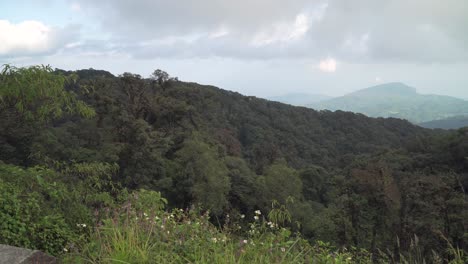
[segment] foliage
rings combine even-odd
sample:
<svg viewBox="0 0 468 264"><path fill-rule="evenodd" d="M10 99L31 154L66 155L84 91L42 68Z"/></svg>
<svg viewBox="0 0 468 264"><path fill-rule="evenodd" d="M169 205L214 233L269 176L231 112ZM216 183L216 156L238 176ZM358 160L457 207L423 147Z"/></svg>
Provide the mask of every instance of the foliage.
<svg viewBox="0 0 468 264"><path fill-rule="evenodd" d="M209 214L201 214L196 210L180 210L164 211L160 209L161 201L156 206L138 207L133 206L135 201L143 197L141 191L134 193L135 200L127 202L124 207L112 212L109 218L104 220L102 226L96 228L89 242L76 252L63 256L65 263L132 263L136 260L140 263L286 263L356 263L353 254L336 250L328 244L321 243L311 246L306 240L294 235L287 229L276 226L270 222L258 219L246 224L250 227L247 233L236 233L239 223L230 223L219 229L209 222ZM369 255L359 256L361 263L369 263ZM158 200L159 194L153 193L154 197Z"/></svg>
<svg viewBox="0 0 468 264"><path fill-rule="evenodd" d="M0 111L5 111L13 108L26 119L46 121L52 118L59 118L65 113L76 113L82 116L89 117L94 116L94 110L90 108L82 101L77 100L74 94L65 90L63 85L68 81L74 80L54 73L49 66L34 66L27 68L18 68L8 65L4 65L0 72Z"/></svg>
<svg viewBox="0 0 468 264"><path fill-rule="evenodd" d="M0 180L2 207L0 211L4 224L0 237L7 243L41 249L57 254L63 249L83 254L94 262L109 257L127 259L144 254L143 259L162 253L177 259L176 252L191 261L264 261L280 262L282 257L293 262L295 257L275 251L271 256L269 241L297 241L291 252L303 260L308 250L332 261L338 260L328 252L350 253L354 262L361 255L374 261L424 256L428 262L438 259L447 262L463 258L468 250L466 191L468 184L468 134L466 129L448 132L427 130L398 119L375 119L347 112L316 111L272 102L211 87L169 79L160 84L154 76L148 80L137 74L125 73L117 77L105 71L87 70L69 72L34 67L30 68L10 68L18 83L11 80L8 69L4 74L8 84L0 111L0 160L4 162ZM145 223L146 215L170 216L180 214L183 219L172 220L170 234L162 232L159 225ZM78 103L94 108L95 116L72 114L63 103ZM25 111L34 112L31 120L15 107L15 91L28 92ZM30 96L32 86L59 98L53 102ZM178 248L175 233L195 238L192 244ZM239 260L240 239L250 241L244 260ZM211 238L215 238L230 237L231 243L213 245ZM41 119L34 111L42 106L52 109ZM62 88L50 90L41 83L41 77ZM205 229L194 227L188 221L206 223ZM273 230L270 224L279 225L287 231ZM39 236L53 237L44 245ZM415 235L419 238L417 250L413 242ZM221 251L232 259L221 258Z"/></svg>
<svg viewBox="0 0 468 264"><path fill-rule="evenodd" d="M76 245L87 239L89 233L89 229L95 221L100 221L94 214L105 207L110 208L127 197L125 190L117 189L107 178L107 170L112 166L103 164L75 164L65 169L60 173L52 170L36 167L25 169L15 166L0 163L0 243L29 248L42 250L54 255L62 253L64 248ZM96 176L100 174L105 176L97 180ZM78 175L85 176L85 179L79 179ZM73 176L72 182L67 180Z"/></svg>
<svg viewBox="0 0 468 264"><path fill-rule="evenodd" d="M95 113L93 108L89 107L84 101L80 100L75 92L66 90L64 85L76 81L76 75L71 75L67 77L53 72L49 66L35 66L19 68L8 65L3 65L0 69L0 119L2 124L0 127L0 144L3 146L0 149L0 159L6 161L17 163L22 163L22 165L29 165L29 158L32 154L31 147L38 134L38 130L44 126L48 122L56 120L66 115L71 116L92 117Z"/></svg>
<svg viewBox="0 0 468 264"><path fill-rule="evenodd" d="M0 243L23 247L40 249L52 254L56 254L62 251L63 247L68 243L77 239L77 235L74 231L74 228L66 222L66 217L63 213L57 206L65 203L65 197L66 193L64 185L56 182L55 173L51 171L38 168L32 168L25 170L15 166L5 165L0 165L0 202L1 206L0 215Z"/></svg>
<svg viewBox="0 0 468 264"><path fill-rule="evenodd" d="M181 149L175 154L177 163L180 164L179 171L175 183L177 185L187 186L187 189L181 191L189 194L195 204L201 205L206 208L218 214L222 212L227 203L227 197L230 187L230 182L227 174L228 172L225 165L212 147L195 139L186 141Z"/></svg>
<svg viewBox="0 0 468 264"><path fill-rule="evenodd" d="M209 213L200 213L198 209L186 210L175 209L168 211L164 211L161 206L166 202L160 198L160 193L139 191L133 194L131 199L121 207L111 212L108 218L104 219L101 226L96 227L89 242L71 252L62 256L64 263L135 263L206 263L321 263L325 264L356 263L387 263L397 260L389 258L385 253L380 252L375 256L366 250L353 247L340 249L328 243L320 241L310 243L288 229L279 226L263 217L260 210L254 211L255 217L251 222L241 217L235 217L221 228L215 227L209 220ZM421 253L418 243L418 238L416 237L409 254L399 256L398 262L406 264L419 263L425 263L427 259ZM146 207L134 206L139 199L145 199L150 196L159 201ZM457 264L467 260L461 251L454 251L457 255L450 263ZM441 259L434 251L432 260ZM247 230L241 230L241 226L248 226Z"/></svg>

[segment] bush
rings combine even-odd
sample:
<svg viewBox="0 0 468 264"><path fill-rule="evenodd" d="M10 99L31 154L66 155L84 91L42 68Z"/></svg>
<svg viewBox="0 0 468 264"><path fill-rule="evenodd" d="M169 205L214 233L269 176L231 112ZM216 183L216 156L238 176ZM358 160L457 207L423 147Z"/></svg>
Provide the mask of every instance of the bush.
<svg viewBox="0 0 468 264"><path fill-rule="evenodd" d="M44 178L53 178L55 172L38 168L23 169L15 166L0 164L0 204L1 208L0 213L0 243L22 247L42 250L51 254L56 255L62 251L66 244L76 240L78 236L73 227L66 223L65 217L59 208L66 193L64 186L52 181L44 181Z"/></svg>

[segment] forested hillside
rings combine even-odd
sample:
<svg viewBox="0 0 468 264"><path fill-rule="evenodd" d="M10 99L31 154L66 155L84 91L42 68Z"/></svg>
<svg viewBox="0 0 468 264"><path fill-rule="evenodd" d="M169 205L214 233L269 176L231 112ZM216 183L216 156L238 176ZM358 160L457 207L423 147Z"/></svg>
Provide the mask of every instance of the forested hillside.
<svg viewBox="0 0 468 264"><path fill-rule="evenodd" d="M404 259L413 256L429 261L462 259L468 248L468 210L465 191L468 187L468 130L445 132L428 130L399 119L372 118L348 112L317 111L247 96L213 87L180 81L157 69L149 79L129 72L116 77L106 71L84 70L73 72L38 67L17 69L6 66L0 78L0 200L5 205L0 214L0 227L0 243L40 248L57 255L73 241L88 242L93 232L83 230L77 223L99 226L109 208L123 203L129 192L142 189L160 192L167 199L169 208L191 209L198 206L208 211L213 223L218 226L228 225L233 217L253 219L259 215L254 211L284 213L282 219L273 213L272 218L311 243L323 241L337 249L354 248L366 250L374 262Z"/></svg>

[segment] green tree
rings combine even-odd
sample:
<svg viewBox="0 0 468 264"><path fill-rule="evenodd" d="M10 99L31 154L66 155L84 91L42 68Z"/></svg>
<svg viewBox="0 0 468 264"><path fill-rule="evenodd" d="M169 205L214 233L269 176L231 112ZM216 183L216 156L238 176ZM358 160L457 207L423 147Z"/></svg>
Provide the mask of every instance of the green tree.
<svg viewBox="0 0 468 264"><path fill-rule="evenodd" d="M176 186L179 182L190 189L184 191L190 194L194 202L203 206L204 208L209 209L216 214L220 214L227 203L227 198L230 188L230 182L226 166L214 147L196 139L190 139L185 141L183 147L176 153L177 161L181 166L181 171L177 180Z"/></svg>
<svg viewBox="0 0 468 264"><path fill-rule="evenodd" d="M12 111L21 119L45 121L61 117L64 113L77 114L86 117L91 117L95 114L93 109L89 107L83 102L77 99L76 95L65 90L64 86L66 82L73 81L73 78L67 78L62 75L54 73L50 66L36 66L19 68L5 64L1 69L0 74L0 113L7 111Z"/></svg>
<svg viewBox="0 0 468 264"><path fill-rule="evenodd" d="M289 197L293 197L296 200L302 198L302 183L300 178L296 170L287 166L286 160L278 160L270 166L265 169L263 176L259 177L259 181L262 186L262 194L264 198L264 206L269 207L274 199L275 200L284 205Z"/></svg>
<svg viewBox="0 0 468 264"><path fill-rule="evenodd" d="M231 183L231 190L229 193L229 202L232 207L241 209L245 212L253 211L253 210L257 203L258 193L258 188L256 180L257 176L248 166L246 162L242 159L237 157L231 157L229 156L225 158L225 163L228 169L228 173Z"/></svg>
<svg viewBox="0 0 468 264"><path fill-rule="evenodd" d="M36 66L19 68L5 64L0 71L0 119L2 123L0 127L0 144L3 146L0 149L0 159L11 163L27 165L31 154L31 146L37 137L46 126L48 122L62 117L66 115L77 115L85 117L92 117L95 113L93 109L80 100L75 93L64 89L65 83L74 81L73 77L67 77L53 72L49 66Z"/></svg>
<svg viewBox="0 0 468 264"><path fill-rule="evenodd" d="M305 199L308 200L318 202L322 204L326 204L330 200L329 193L332 187L330 182L331 180L331 176L324 168L317 166L311 166L306 169L300 172L300 177L303 183L303 194Z"/></svg>

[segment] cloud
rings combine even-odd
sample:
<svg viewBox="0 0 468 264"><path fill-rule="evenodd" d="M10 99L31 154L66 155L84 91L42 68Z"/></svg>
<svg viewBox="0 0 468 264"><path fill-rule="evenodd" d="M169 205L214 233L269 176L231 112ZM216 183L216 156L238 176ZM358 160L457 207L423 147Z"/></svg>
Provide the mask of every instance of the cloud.
<svg viewBox="0 0 468 264"><path fill-rule="evenodd" d="M222 25L221 26L209 34L209 38L212 39L214 39L226 36L230 33L229 32L228 28Z"/></svg>
<svg viewBox="0 0 468 264"><path fill-rule="evenodd" d="M72 3L70 7L73 11L77 12L81 11L81 5L79 3L73 2L75 3Z"/></svg>
<svg viewBox="0 0 468 264"><path fill-rule="evenodd" d="M119 50L125 50L134 57L141 58L155 58L178 57L193 58L220 57L249 59L266 59L274 57L302 56L305 49L303 40L307 37L307 32L323 15L326 0L309 1L305 0L299 0L286 4L278 0L225 1L207 0L192 1L138 0L130 2L121 0L109 1L76 0L82 8L83 13L91 14L103 31L110 34L108 41L120 44ZM174 40L169 43L163 40Z"/></svg>
<svg viewBox="0 0 468 264"><path fill-rule="evenodd" d="M368 62L425 63L448 63L468 61L468 50L466 46L468 36L464 25L468 25L468 2L463 0L449 0L445 1L429 0L415 0L411 1L397 0L390 1L386 0L381 1L363 0L349 1L329 0L327 11L319 26L314 29L311 35L323 37L318 44L320 48L341 58L348 61Z"/></svg>
<svg viewBox="0 0 468 264"><path fill-rule="evenodd" d="M152 38L162 35L180 35L203 31L214 31L221 23L236 31L253 32L272 24L282 21L288 21L295 18L308 4L308 0L297 0L287 4L279 0L251 0L229 1L207 0L190 1L142 0L129 1L125 0L103 0L99 1L89 0L76 0L75 2L80 4L82 8L91 12L98 17L102 25L116 34L137 35L141 38Z"/></svg>
<svg viewBox="0 0 468 264"><path fill-rule="evenodd" d="M322 60L320 61L318 67L319 70L323 72L329 73L333 73L336 71L337 67L337 63L335 59L331 58L326 58L328 59Z"/></svg>
<svg viewBox="0 0 468 264"><path fill-rule="evenodd" d="M165 57L223 57L245 59L270 59L281 58L317 60L328 55L340 58L340 61L359 63L443 63L468 62L468 35L465 30L468 23L468 0L415 0L411 1L401 0L357 0L353 1L331 0L301 0L291 1L286 4L281 0L241 0L235 1L201 0L196 1L136 0L132 1L122 0L69 0L80 6L82 12L90 15L101 28L104 34L110 36L108 41L116 44L119 50L140 58Z"/></svg>
<svg viewBox="0 0 468 264"><path fill-rule="evenodd" d="M286 43L292 41L300 40L307 32L309 28L309 17L305 14L301 13L296 16L294 23L289 24L287 23L279 23L270 28L265 31L262 31L255 35L251 43L252 45L257 47L262 46L278 43Z"/></svg>
<svg viewBox="0 0 468 264"><path fill-rule="evenodd" d="M70 26L63 28L57 28L48 26L39 21L24 21L16 24L12 23L7 20L0 20L0 57L29 56L48 54L58 51L61 48L74 41L78 35L79 27L75 26Z"/></svg>

